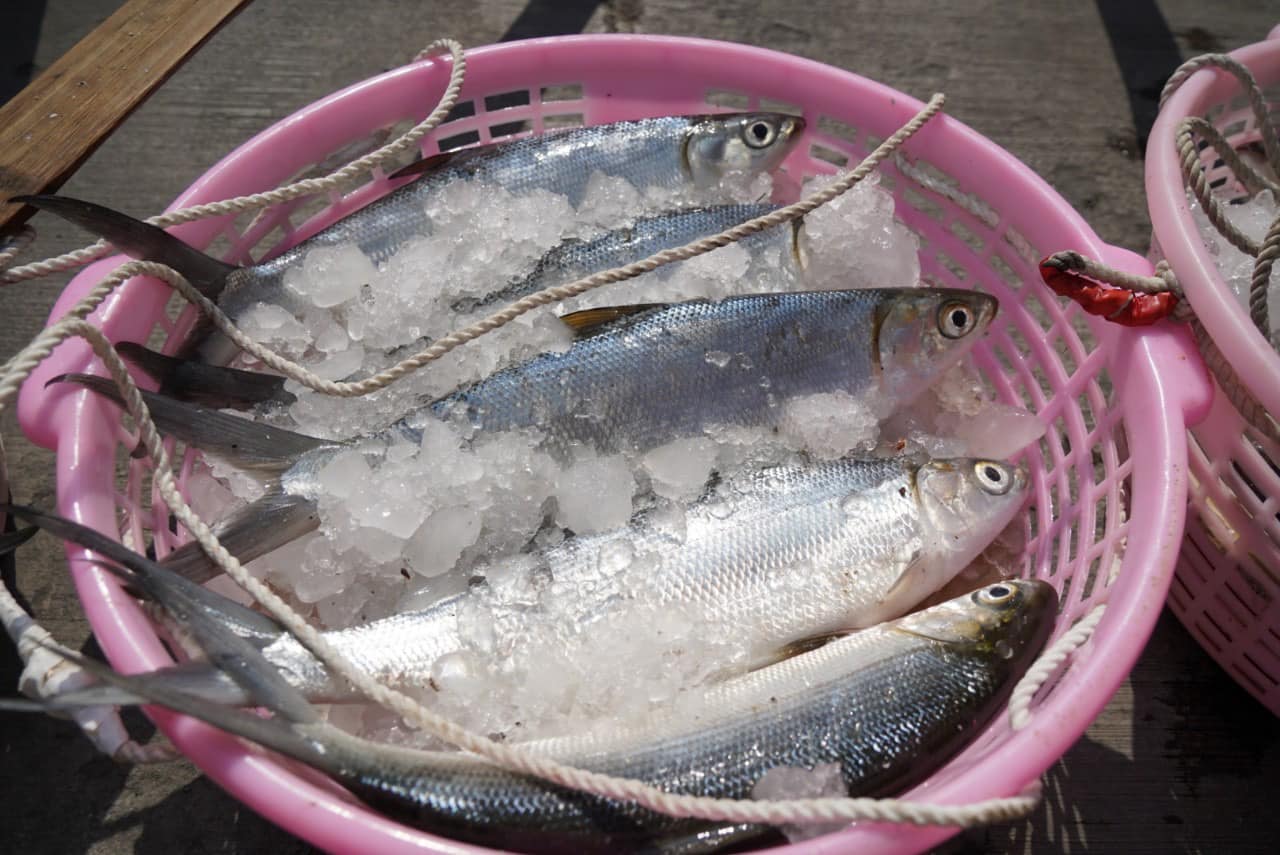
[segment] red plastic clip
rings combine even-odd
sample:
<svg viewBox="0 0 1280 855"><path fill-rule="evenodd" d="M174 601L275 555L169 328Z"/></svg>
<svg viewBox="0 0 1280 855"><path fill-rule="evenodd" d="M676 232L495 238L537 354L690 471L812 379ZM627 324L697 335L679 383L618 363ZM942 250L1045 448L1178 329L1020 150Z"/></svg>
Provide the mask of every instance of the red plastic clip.
<svg viewBox="0 0 1280 855"><path fill-rule="evenodd" d="M1082 307L1084 311L1124 326L1144 326L1153 324L1169 315L1177 304L1178 297L1170 292L1148 294L1104 285L1079 273L1061 266L1061 262L1050 262L1055 256L1048 256L1040 262L1039 269L1043 280L1056 294L1070 298Z"/></svg>

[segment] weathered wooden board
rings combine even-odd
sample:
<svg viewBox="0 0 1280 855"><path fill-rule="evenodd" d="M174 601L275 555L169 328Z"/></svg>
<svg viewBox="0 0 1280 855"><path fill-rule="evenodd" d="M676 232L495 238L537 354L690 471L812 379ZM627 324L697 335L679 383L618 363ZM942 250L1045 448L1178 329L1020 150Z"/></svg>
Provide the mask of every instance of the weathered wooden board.
<svg viewBox="0 0 1280 855"><path fill-rule="evenodd" d="M35 212L28 207L1 203L13 196L55 191L71 175L111 132L223 24L250 0L130 0L54 63L16 97L0 107L0 235Z"/></svg>

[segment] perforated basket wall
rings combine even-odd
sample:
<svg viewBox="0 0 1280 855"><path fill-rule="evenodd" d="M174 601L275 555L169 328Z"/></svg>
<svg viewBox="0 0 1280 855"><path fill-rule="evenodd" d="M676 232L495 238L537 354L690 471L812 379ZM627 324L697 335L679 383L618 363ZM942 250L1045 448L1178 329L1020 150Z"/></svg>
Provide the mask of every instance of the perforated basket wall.
<svg viewBox="0 0 1280 855"><path fill-rule="evenodd" d="M1003 716L960 756L910 795L953 804L1019 793L1077 739L1105 704L1135 661L1161 608L1181 533L1185 503L1185 418L1205 402L1207 387L1183 338L1164 329L1123 336L1044 296L1035 265L1039 256L1067 245L1134 270L1150 271L1145 261L1102 244L1070 207L1027 168L981 136L945 116L928 125L905 149L906 166L885 165L884 180L896 195L898 215L921 237L923 272L932 283L989 291L1001 300L1001 313L975 360L999 399L1031 409L1049 425L1046 438L1025 454L1032 482L1023 573L1051 581L1063 595L1057 635L1101 602L1109 609L1096 634L1037 702L1031 726L1014 733ZM792 175L833 171L850 157L859 158L921 107L916 100L841 70L760 49L698 40L649 37L596 36L532 41L472 51L463 104L425 149L563 124L756 106L805 114L809 136L786 165ZM189 720L157 712L160 727L209 775L255 810L327 850L394 852L462 850L424 832L407 830L362 808L332 784ZM379 128L419 118L433 105L447 78L442 62L428 61L387 73L318 102L247 143L208 172L175 205L222 198L277 185ZM83 346L70 345L28 383L21 404L22 424L35 439L58 448L60 510L97 527L140 539L145 525L167 546L167 513L143 509L143 468L134 462L126 490L115 489L112 467L134 444L119 428L117 411L82 394L41 387L51 373L84 368L90 361ZM239 261L297 241L387 188L379 181L321 209L285 206L266 215L195 223L174 230L197 247L221 243L228 258ZM118 668L150 668L166 661L153 633L132 602L94 567L73 567L83 602L107 654ZM157 329L173 332L165 287L141 280L129 283L98 318L113 338L141 340ZM900 852L925 849L953 831L863 824L792 848L798 851ZM68 306L116 262L105 260L71 283L55 314Z"/></svg>
<svg viewBox="0 0 1280 855"><path fill-rule="evenodd" d="M1210 654L1244 687L1277 715L1280 710L1280 448L1251 427L1219 389L1209 417L1190 431L1190 514L1169 602L1173 611ZM1221 130L1233 147L1260 139L1254 116L1237 80L1225 72L1201 71L1185 83L1166 104L1153 130L1146 170L1154 233L1153 254L1167 257L1199 319L1245 385L1274 418L1280 418L1280 359L1219 275L1190 215L1174 142L1175 127L1186 116L1201 115ZM1232 53L1252 70L1269 99L1274 123L1280 116L1280 40L1270 40ZM1208 147L1201 156L1216 195L1243 199L1247 191Z"/></svg>

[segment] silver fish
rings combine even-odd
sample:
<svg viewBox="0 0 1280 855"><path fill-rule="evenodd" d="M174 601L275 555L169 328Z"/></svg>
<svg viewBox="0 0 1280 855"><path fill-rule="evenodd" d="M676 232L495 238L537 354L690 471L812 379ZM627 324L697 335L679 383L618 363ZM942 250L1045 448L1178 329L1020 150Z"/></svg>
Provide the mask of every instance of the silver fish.
<svg viewBox="0 0 1280 855"><path fill-rule="evenodd" d="M1048 638L1058 608L1054 588L1036 579L997 583L923 611L833 641L817 649L710 688L695 700L640 724L525 744L525 748L588 770L642 781L671 793L717 798L746 798L769 770L837 764L849 796L883 796L898 793L921 781L957 753L991 719ZM257 703L277 711L267 720L203 701L144 675L125 677L85 662L116 688L191 716L290 756L333 776L369 805L398 820L467 841L541 851L583 850L700 851L765 830L670 817L630 804L585 795L503 770L466 754L397 749L347 734L326 723L251 646L204 616L167 585L169 573L116 545L128 556L121 574L188 618L210 653L218 652Z"/></svg>
<svg viewBox="0 0 1280 855"><path fill-rule="evenodd" d="M528 272L515 276L487 294L455 300L450 308L460 316L493 309L550 286L565 284L578 277L636 262L662 250L681 246L777 209L775 205L758 203L721 205L690 209L677 209L637 219L633 223L589 239L568 238L546 252ZM201 361L164 355L127 341L118 345L121 354L159 383L161 390L178 398L214 408L248 410L292 403L295 397L285 390L285 377L210 365ZM747 237L740 243L754 256L772 252L798 272L804 268L800 238L802 223L798 219L786 227L773 228ZM398 359L427 348L432 339L424 338L398 348L388 356Z"/></svg>
<svg viewBox="0 0 1280 855"><path fill-rule="evenodd" d="M547 251L527 274L514 278L503 287L483 296L466 298L454 302L451 308L458 313L469 313L509 303L549 286L571 282L574 278L633 263L663 250L681 246L700 238L720 233L733 226L776 210L778 206L765 203L720 205L667 211L657 215L639 218L630 224L590 239L569 238ZM754 253L779 249L799 264L799 233L802 221L796 219L786 227L768 229L743 239L740 243Z"/></svg>
<svg viewBox="0 0 1280 855"><path fill-rule="evenodd" d="M662 615L677 610L704 626L733 627L734 650L724 652L723 668L759 666L796 640L866 627L901 615L957 575L1003 530L1025 501L1026 477L1022 469L1000 461L957 459L917 462L901 459L848 459L797 466L780 466L740 474L687 506L682 536L674 538L662 515L643 512L627 526L597 535L576 537L486 572L495 583L471 588L422 609L324 635L363 671L390 685L420 689L430 684L433 665L444 656L480 644L481 656L508 664L539 644L559 644L564 638L547 636L549 614L557 615L557 632L571 618L576 649L590 649L594 633L607 633L623 617L642 634L648 624L636 614ZM288 633L264 634L255 626L248 633L291 684L312 700L346 700L350 689L332 680L322 665ZM216 668L187 665L172 672L176 685L222 704L244 704L249 700ZM463 629L465 614L481 614L494 635L478 642ZM600 564L621 554L622 560L602 582ZM243 633L239 612L232 608L223 622Z"/></svg>
<svg viewBox="0 0 1280 855"><path fill-rule="evenodd" d="M423 205L452 181L471 179L495 184L515 193L543 188L564 195L576 206L594 172L623 177L638 187L714 186L725 175L766 173L781 163L804 128L804 119L770 112L651 118L547 133L439 154L400 174L418 171L419 178L349 215L273 259L242 268L213 259L152 226L94 204L59 196L31 196L12 199L57 214L103 237L128 254L169 264L179 271L235 321L259 301L298 309L298 298L284 286L284 273L299 266L308 252L315 247L357 246L376 264L390 257L405 243L430 232ZM197 352L203 361L222 365L238 351L228 340L204 327Z"/></svg>
<svg viewBox="0 0 1280 855"><path fill-rule="evenodd" d="M583 335L565 352L539 355L417 409L371 441L385 443L402 436L419 441L427 419L460 419L485 432L537 427L549 449L563 452L580 443L601 451L643 451L720 426L779 426L791 398L818 393L877 394L882 416L915 398L969 350L997 313L996 298L974 291L922 288L766 294L664 305L585 310L563 317ZM315 503L318 473L346 444L318 439L144 392L156 425L186 442L278 479L274 490L222 521L215 528L224 545L243 562L264 554L319 526ZM214 576L217 568L194 543L166 559L175 570L200 581ZM112 384L100 378L71 374L67 377L119 401Z"/></svg>

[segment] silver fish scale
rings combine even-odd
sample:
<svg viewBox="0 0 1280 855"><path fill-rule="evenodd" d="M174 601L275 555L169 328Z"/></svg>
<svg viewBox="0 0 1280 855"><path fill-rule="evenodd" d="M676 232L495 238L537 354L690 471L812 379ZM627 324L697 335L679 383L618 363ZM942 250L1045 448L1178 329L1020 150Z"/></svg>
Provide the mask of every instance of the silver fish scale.
<svg viewBox="0 0 1280 855"><path fill-rule="evenodd" d="M669 305L608 325L563 353L548 353L494 374L407 417L401 424L413 438L420 435L421 418L463 415L478 429L492 432L533 426L543 432L549 448L562 449L579 442L602 451L645 450L717 425L776 425L781 413L780 403L799 395L844 391L855 396L869 389L877 376L874 361L876 309L894 295L871 289L857 291L803 292L730 297L718 302L689 302ZM730 357L722 367L719 353Z"/></svg>
<svg viewBox="0 0 1280 855"><path fill-rule="evenodd" d="M719 233L733 226L775 210L777 206L763 203L715 206L678 211L636 220L631 226L609 232L596 238L567 240L546 253L528 275L516 279L506 287L483 297L460 300L451 306L456 312L468 312L514 301L549 286L566 283L574 277L629 264L666 249L682 246L695 240ZM792 230L787 224L748 236L739 243L753 253L774 247L784 248L790 245Z"/></svg>
<svg viewBox="0 0 1280 855"><path fill-rule="evenodd" d="M629 752L567 759L586 769L640 780L670 792L716 798L746 798L764 773L777 766L807 767L838 762L851 796L875 796L908 788L953 752L994 709L1016 665L992 653L900 633L898 638L877 637L884 650L875 660L836 679L745 709L712 727ZM484 840L487 833L532 835L577 835L619 843L634 843L707 825L655 814L645 809L572 792L442 753L403 769L384 763L382 769L355 771L365 764L355 763L343 781L370 804L420 825Z"/></svg>
<svg viewBox="0 0 1280 855"><path fill-rule="evenodd" d="M515 193L541 188L564 194L576 208L594 171L625 178L639 188L681 186L689 180L681 149L685 134L699 119L687 117L663 117L555 132L513 140L498 147L459 151L456 160L428 173L341 220L274 259L233 274L219 304L233 318L258 300L293 305L283 284L283 272L298 265L311 248L356 245L376 264L389 258L408 241L430 233L430 224L424 216L424 205L448 183L462 179L473 179L502 186Z"/></svg>
<svg viewBox="0 0 1280 855"><path fill-rule="evenodd" d="M543 589L533 614L570 613L577 627L584 630L622 609L665 608L678 603L740 635L752 659L794 640L853 625L865 625L868 612L878 606L922 540L920 513L910 468L900 461L849 459L795 467L775 467L731 480L687 510L684 539L674 538L662 524L642 514L631 526L604 534L571 538L535 557L537 566L547 569L554 585ZM545 636L545 627L530 626L528 605L510 606L494 591L474 591L445 599L423 611L397 615L359 627L327 633L328 640L365 671L400 685L425 686L435 660L465 644L458 617L468 597L493 620L499 654ZM322 666L290 636L284 636L263 651L303 691L320 695L334 690ZM619 547L631 555L630 562L607 576L600 571L600 557Z"/></svg>

